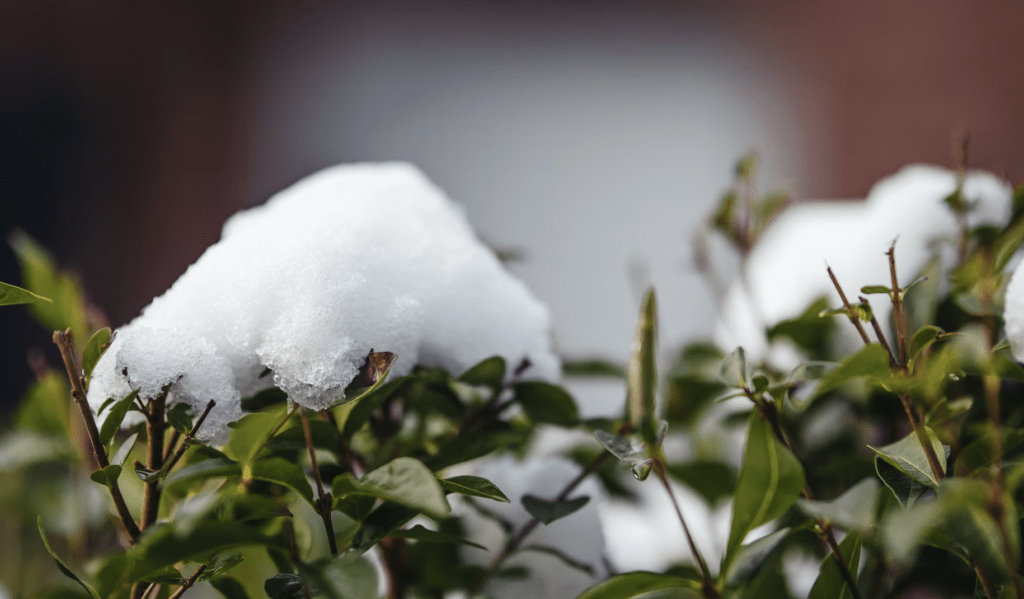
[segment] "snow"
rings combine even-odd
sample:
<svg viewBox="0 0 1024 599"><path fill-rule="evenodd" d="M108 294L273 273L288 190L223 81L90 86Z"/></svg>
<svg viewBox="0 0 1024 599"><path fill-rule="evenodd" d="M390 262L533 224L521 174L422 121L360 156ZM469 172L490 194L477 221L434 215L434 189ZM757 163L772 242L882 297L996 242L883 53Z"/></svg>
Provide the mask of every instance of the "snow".
<svg viewBox="0 0 1024 599"><path fill-rule="evenodd" d="M831 266L850 301L856 303L861 286L891 284L886 252L895 239L897 268L901 286L912 281L933 255L940 254L947 269L954 261L959 228L954 214L942 201L956 189L957 173L937 166L911 165L875 184L864 202L839 201L805 203L790 207L767 228L749 256L742 273L728 289L716 333L716 341L727 351L741 345L754 360L771 360L781 367L792 367L799 363L799 356L785 346L770 348L764 332L765 328L800 315L818 296L826 295L833 308L842 304L827 274L826 265ZM963 182L963 197L974 205L968 216L968 226L1005 223L1010 215L1012 190L1007 182L987 172L969 171ZM881 324L887 322L892 307L878 295L870 302ZM852 347L858 338L851 325L841 327L844 345ZM932 242L944 240L949 242L936 247Z"/></svg>
<svg viewBox="0 0 1024 599"><path fill-rule="evenodd" d="M221 241L213 245L161 296L155 299L134 321L118 330L113 344L98 363L88 393L94 410L109 397L122 397L129 388L139 388L142 399L152 398L165 384L172 383L168 402L188 402L197 416L211 398L218 402L200 433L207 440L224 441L227 423L240 417L239 399L274 383L293 401L315 410L339 403L370 349L397 353L392 375L405 375L415 365L442 366L457 374L490 355L503 355L511 370L527 356L532 364L523 377L555 381L561 372L558 358L552 352L548 311L521 282L508 274L490 250L477 239L462 210L412 165L401 163L337 165L312 175L274 196L264 205L237 213L225 223Z"/></svg>

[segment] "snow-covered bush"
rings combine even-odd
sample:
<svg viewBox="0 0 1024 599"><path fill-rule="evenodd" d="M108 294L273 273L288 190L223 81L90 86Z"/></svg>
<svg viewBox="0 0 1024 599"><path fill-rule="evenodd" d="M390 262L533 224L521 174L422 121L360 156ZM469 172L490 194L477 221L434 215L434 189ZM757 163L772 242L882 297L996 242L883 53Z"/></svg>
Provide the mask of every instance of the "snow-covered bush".
<svg viewBox="0 0 1024 599"><path fill-rule="evenodd" d="M690 343L658 374L656 294L645 295L628 364L561 363L552 351L547 311L474 236L462 212L411 165L345 165L321 172L228 221L222 237L171 288L115 334L92 326L76 278L58 270L49 255L24 235L12 238L27 289L0 283L0 304L24 304L54 335L67 378L35 358L38 377L0 442L0 530L18 530L5 548L16 564L0 556L0 582L17 596L115 598L224 596L230 599L536 597L587 599L765 597L1023 597L1019 517L1024 499L1024 408L1018 400L1024 369L1010 356L1024 357L1024 275L1006 273L1024 239L1024 193L990 174L914 165L879 183L862 203L787 205L785 196L752 197L754 162L746 158L708 225L741 255L741 273L725 292L717 341ZM619 377L628 389L621 417L582 419L573 397L558 384L561 368L573 376ZM666 510L672 518L636 526L680 548L677 562L617 573L616 564L642 565L643 547L617 546L615 532Z"/></svg>

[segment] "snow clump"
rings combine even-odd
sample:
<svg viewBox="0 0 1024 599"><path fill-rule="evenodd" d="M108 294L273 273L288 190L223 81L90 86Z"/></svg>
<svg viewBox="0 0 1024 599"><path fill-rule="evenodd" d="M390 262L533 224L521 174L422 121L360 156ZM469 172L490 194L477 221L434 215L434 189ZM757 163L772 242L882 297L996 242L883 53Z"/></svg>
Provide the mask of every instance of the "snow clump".
<svg viewBox="0 0 1024 599"><path fill-rule="evenodd" d="M764 330L782 321L798 317L816 298L826 295L832 308L843 305L825 270L830 265L851 302L856 302L861 286L890 284L889 262L884 254L896 238L897 269L901 286L911 282L932 256L939 254L946 269L956 261L956 243L960 229L953 211L942 202L957 189L957 174L950 170L930 165L911 165L875 184L864 202L813 202L792 206L771 223L750 253L740 276L732 283L725 297L715 339L725 350L743 346L752 359L774 361L778 367L792 368L801 360L783 347L770 347ZM974 227L986 224L1003 225L1010 216L1012 191L1008 183L990 173L970 170L963 179L962 197L973 207L967 215L967 226ZM892 309L885 301L872 301L872 307L880 322L886 322ZM843 327L844 342L851 345L858 341L853 327ZM941 240L949 241L937 249L932 243Z"/></svg>
<svg viewBox="0 0 1024 599"><path fill-rule="evenodd" d="M512 368L528 357L531 365L523 376L556 381L561 367L551 348L549 313L521 282L508 274L490 250L476 238L461 207L454 204L414 166L402 163L339 165L314 174L272 197L265 205L240 212L225 222L221 241L213 245L161 296L155 299L134 321L118 330L113 343L96 366L88 394L94 411L110 397L120 398L135 388L146 401L170 383L169 403L187 402L196 417L212 398L217 404L199 432L206 441L224 442L228 423L241 417L240 398L275 384L293 401L317 411L339 402L371 350L397 353L392 375L407 375L415 365L440 366L457 373L492 355L503 356ZM140 414L130 413L124 425L140 421Z"/></svg>

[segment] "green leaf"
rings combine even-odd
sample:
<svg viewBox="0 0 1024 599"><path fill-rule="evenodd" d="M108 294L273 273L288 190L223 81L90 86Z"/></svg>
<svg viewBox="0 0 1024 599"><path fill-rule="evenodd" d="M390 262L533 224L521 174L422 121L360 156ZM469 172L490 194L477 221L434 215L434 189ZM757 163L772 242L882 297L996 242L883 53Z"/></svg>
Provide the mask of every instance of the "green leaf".
<svg viewBox="0 0 1024 599"><path fill-rule="evenodd" d="M265 445L271 436L288 417L285 407L283 405L268 411L248 414L237 421L228 425L233 431L230 439L223 452L229 457L241 463L249 463Z"/></svg>
<svg viewBox="0 0 1024 599"><path fill-rule="evenodd" d="M67 577L79 584L89 595L95 599L100 599L95 589L71 571L60 559L53 550L47 537L42 521L42 517L40 515L37 519L37 524L41 538L46 550L54 560L59 570Z"/></svg>
<svg viewBox="0 0 1024 599"><path fill-rule="evenodd" d="M277 387L269 387L258 392L251 396L242 398L241 403L242 410L245 412L257 412L269 407L285 403L287 399L287 395L284 391Z"/></svg>
<svg viewBox="0 0 1024 599"><path fill-rule="evenodd" d="M52 461L56 462L75 463L81 459L78 450L63 436L58 436L50 434L42 434L33 430L20 430L16 429L0 437L0 472L11 472L34 465Z"/></svg>
<svg viewBox="0 0 1024 599"><path fill-rule="evenodd" d="M400 457L379 468L368 473L357 481L349 472L335 478L332 485L332 493L336 499L350 494L375 496L401 504L435 518L441 518L448 514L451 509L441 485L432 472L422 462L410 457Z"/></svg>
<svg viewBox="0 0 1024 599"><path fill-rule="evenodd" d="M300 573L323 599L377 599L378 583L376 570L372 563L361 555L350 552L307 565L298 563Z"/></svg>
<svg viewBox="0 0 1024 599"><path fill-rule="evenodd" d="M888 287L881 285L869 285L861 288L861 293L866 295L877 294L882 294L891 295L892 289Z"/></svg>
<svg viewBox="0 0 1024 599"><path fill-rule="evenodd" d="M49 252L24 232L16 231L8 240L18 259L22 272L23 287L32 293L53 300L45 302L38 301L29 304L28 308L33 317L49 330L63 330L71 327L78 349L88 338L88 326L85 315L85 304L81 287L76 277L58 270L55 261Z"/></svg>
<svg viewBox="0 0 1024 599"><path fill-rule="evenodd" d="M570 515L583 508L589 501L589 496L581 496L571 500L549 501L527 494L522 497L522 503L524 507L532 516L546 525Z"/></svg>
<svg viewBox="0 0 1024 599"><path fill-rule="evenodd" d="M228 551L222 551L214 555L207 565L207 567L200 575L196 581L205 581L221 575L238 565L244 561L244 557L241 553Z"/></svg>
<svg viewBox="0 0 1024 599"><path fill-rule="evenodd" d="M562 368L562 374L566 377L604 377L625 378L625 370L622 366L610 361L596 358L592 359L570 361L570 360L563 361Z"/></svg>
<svg viewBox="0 0 1024 599"><path fill-rule="evenodd" d="M590 588L576 598L579 599L630 599L634 598L667 599L700 599L701 595L697 591L699 585L688 579L649 572L637 571L614 576Z"/></svg>
<svg viewBox="0 0 1024 599"><path fill-rule="evenodd" d="M472 542L455 535L447 534L425 528L421 525L417 525L410 529L395 530L386 536L393 537L410 539L424 542L464 544L487 551L486 547Z"/></svg>
<svg viewBox="0 0 1024 599"><path fill-rule="evenodd" d="M852 599L854 595L841 571L834 555L830 553L823 561L820 567L819 575L809 594L807 599ZM856 577L859 568L861 549L861 539L859 531L850 531L839 545L839 550L847 564L849 571Z"/></svg>
<svg viewBox="0 0 1024 599"><path fill-rule="evenodd" d="M635 436L625 437L599 429L594 433L598 441L619 460L630 467L638 481L642 481L646 479L651 469L653 462L648 446Z"/></svg>
<svg viewBox="0 0 1024 599"><path fill-rule="evenodd" d="M555 557L567 566L582 572L590 576L594 576L595 572L593 567L574 558L559 549L555 547L544 545L533 544L520 547L519 551L524 552L532 552L543 553Z"/></svg>
<svg viewBox="0 0 1024 599"><path fill-rule="evenodd" d="M443 490L450 493L458 493L463 495L491 499L501 502L507 503L511 502L500 489L490 481L484 478L470 475L464 475L439 480L440 484Z"/></svg>
<svg viewBox="0 0 1024 599"><path fill-rule="evenodd" d="M339 401L335 406L348 404L354 402L359 401L382 386L398 356L391 352L375 352L371 350L354 380L346 387L343 400Z"/></svg>
<svg viewBox="0 0 1024 599"><path fill-rule="evenodd" d="M741 469L736 484L732 522L723 569L727 571L732 558L749 531L782 515L794 502L801 493L804 486L804 475L802 467L792 452L779 442L773 434L771 426L754 410L750 416L748 436Z"/></svg>
<svg viewBox="0 0 1024 599"><path fill-rule="evenodd" d="M359 552L363 552L369 549L393 531L403 526L418 515L418 511L394 502L386 501L365 518L352 541L352 548Z"/></svg>
<svg viewBox="0 0 1024 599"><path fill-rule="evenodd" d="M724 578L727 587L734 587L754 577L762 566L773 554L792 529L784 528L750 543L739 548L737 554Z"/></svg>
<svg viewBox="0 0 1024 599"><path fill-rule="evenodd" d="M639 431L642 438L652 447L657 446L655 415L655 402L658 379L656 366L657 348L657 304L653 287L645 293L628 369L627 384L627 422L631 424Z"/></svg>
<svg viewBox="0 0 1024 599"><path fill-rule="evenodd" d="M256 480L262 480L279 484L293 490L309 503L315 506L312 489L305 475L300 466L281 457L273 457L273 458L257 460L251 466L251 474L249 478Z"/></svg>
<svg viewBox="0 0 1024 599"><path fill-rule="evenodd" d="M546 423L564 427L571 427L579 424L579 415L577 406L571 395L561 387L540 381L517 382L514 386L514 398L522 407L528 418L535 423Z"/></svg>
<svg viewBox="0 0 1024 599"><path fill-rule="evenodd" d="M122 471L122 467L119 465L111 464L99 470L95 471L90 474L90 479L97 483L109 488L115 485Z"/></svg>
<svg viewBox="0 0 1024 599"><path fill-rule="evenodd" d="M503 386L506 372L506 364L504 359L499 356L494 356L486 359L470 368L456 379L470 385L490 388L495 394L501 391Z"/></svg>
<svg viewBox="0 0 1024 599"><path fill-rule="evenodd" d="M111 341L111 331L109 327L104 327L95 332L90 338L83 349L82 360L82 366L85 377L86 389L91 379L91 375L97 362L109 346Z"/></svg>
<svg viewBox="0 0 1024 599"><path fill-rule="evenodd" d="M938 482L929 464L924 450L921 446L916 434L912 433L898 441L880 448L869 446L877 455L876 460L882 459L920 484L933 489L937 488ZM936 455L939 459L941 469L945 474L945 449L941 442L932 430L926 427L925 432L931 443Z"/></svg>
<svg viewBox="0 0 1024 599"><path fill-rule="evenodd" d="M99 435L100 441L103 446L109 446L117 431L120 427L126 414L132 406L139 393L139 390L134 390L125 397L112 404L100 428Z"/></svg>
<svg viewBox="0 0 1024 599"><path fill-rule="evenodd" d="M385 401L397 392L409 380L407 376L388 382L369 393L365 394L361 400L352 407L344 423L342 434L345 439L350 439L369 419L372 413Z"/></svg>
<svg viewBox="0 0 1024 599"><path fill-rule="evenodd" d="M806 500L802 498L797 499L798 506L808 515L815 518L820 518L837 525L847 530L863 530L874 525L875 514L879 487L879 483L872 478L866 478L835 499L827 501Z"/></svg>
<svg viewBox="0 0 1024 599"><path fill-rule="evenodd" d="M869 377L878 381L884 381L888 379L890 372L889 356L883 347L877 344L872 344L861 349L856 353L844 360L834 369L823 376L820 381L816 393L817 398L855 379L863 377Z"/></svg>
<svg viewBox="0 0 1024 599"><path fill-rule="evenodd" d="M166 413L167 422L177 431L183 435L187 435L191 430L193 425L191 414L192 407L186 403L176 403Z"/></svg>
<svg viewBox="0 0 1024 599"><path fill-rule="evenodd" d="M742 347L738 347L723 359L720 368L720 379L727 385L736 389L749 387L748 373L746 363L745 351Z"/></svg>
<svg viewBox="0 0 1024 599"><path fill-rule="evenodd" d="M240 477L242 473L241 465L236 462L225 459L207 459L178 468L167 475L164 481L164 487L182 487L195 482L212 478L229 477Z"/></svg>
<svg viewBox="0 0 1024 599"><path fill-rule="evenodd" d="M921 352L946 336L945 330L933 325L926 325L915 332L909 344L908 351L911 363L915 361Z"/></svg>
<svg viewBox="0 0 1024 599"><path fill-rule="evenodd" d="M264 589L269 599L305 599L307 595L300 577L294 574L286 573L279 573L264 582Z"/></svg>
<svg viewBox="0 0 1024 599"><path fill-rule="evenodd" d="M53 303L51 299L37 295L25 289L2 282L0 282L0 306L9 305L30 304L39 301L44 301Z"/></svg>

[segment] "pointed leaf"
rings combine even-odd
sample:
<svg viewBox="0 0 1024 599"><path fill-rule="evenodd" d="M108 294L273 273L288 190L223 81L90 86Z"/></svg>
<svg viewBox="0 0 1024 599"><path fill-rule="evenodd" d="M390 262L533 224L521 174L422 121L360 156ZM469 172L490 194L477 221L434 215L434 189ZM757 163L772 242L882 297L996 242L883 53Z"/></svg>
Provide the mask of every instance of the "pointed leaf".
<svg viewBox="0 0 1024 599"><path fill-rule="evenodd" d="M937 488L938 482L929 464L925 453L915 433L911 433L898 442L878 448L867 446L877 453L876 459L882 459L908 476L918 483L933 489ZM941 469L945 474L945 449L941 442L932 430L925 426L925 431L939 460Z"/></svg>
<svg viewBox="0 0 1024 599"><path fill-rule="evenodd" d="M39 532L46 550L54 560L58 568L62 574L79 584L89 595L95 599L100 599L95 589L71 571L60 559L53 550L47 537L42 521L42 517L40 515L37 519L37 524Z"/></svg>
<svg viewBox="0 0 1024 599"><path fill-rule="evenodd" d="M377 469L368 473L357 481L350 473L335 478L332 484L332 493L337 499L350 494L375 496L401 504L435 518L439 518L448 514L451 509L441 485L432 472L422 462L410 457L400 457Z"/></svg>
<svg viewBox="0 0 1024 599"><path fill-rule="evenodd" d="M746 363L745 350L741 347L737 347L735 350L725 357L720 366L720 377L723 382L733 388L740 388L749 387L747 368Z"/></svg>
<svg viewBox="0 0 1024 599"><path fill-rule="evenodd" d="M814 501L801 498L796 500L801 510L810 516L823 519L847 530L866 529L874 524L875 510L879 488L879 483L873 478L866 478L835 499L828 501Z"/></svg>
<svg viewBox="0 0 1024 599"><path fill-rule="evenodd" d="M891 295L892 290L889 287L881 285L869 285L861 288L861 293L866 295L877 294L882 294Z"/></svg>
<svg viewBox="0 0 1024 599"><path fill-rule="evenodd" d="M778 441L767 421L755 410L750 417L748 437L743 459L734 494L733 516L724 568L727 572L732 558L749 531L782 515L794 502L801 493L804 486L804 475L802 467L792 452Z"/></svg>
<svg viewBox="0 0 1024 599"><path fill-rule="evenodd" d="M355 379L345 389L344 397L335 405L343 405L358 401L373 392L384 384L391 369L397 359L397 355L391 352L375 352L371 350Z"/></svg>
<svg viewBox="0 0 1024 599"><path fill-rule="evenodd" d="M726 585L731 588L755 576L759 570L772 555L792 529L784 528L750 543L740 547L725 578Z"/></svg>
<svg viewBox="0 0 1024 599"><path fill-rule="evenodd" d="M490 481L484 478L470 475L462 475L440 480L441 487L447 492L452 493L458 493L464 495L492 499L500 502L509 503L510 501L500 489Z"/></svg>
<svg viewBox="0 0 1024 599"><path fill-rule="evenodd" d="M250 478L254 480L262 480L279 484L293 490L309 503L315 506L312 489L301 467L295 463L281 457L256 460L251 466L251 473Z"/></svg>
<svg viewBox="0 0 1024 599"><path fill-rule="evenodd" d="M824 558L820 567L819 575L809 594L807 599L852 599L854 595L841 571L834 555L830 554ZM859 531L850 531L839 545L839 550L847 564L849 571L856 577L859 568L861 549L861 539Z"/></svg>
<svg viewBox="0 0 1024 599"><path fill-rule="evenodd" d="M29 304L40 301L52 302L52 300L16 286L0 282L0 306L7 305Z"/></svg>
<svg viewBox="0 0 1024 599"><path fill-rule="evenodd" d="M398 538L405 538L424 542L458 544L464 544L487 551L486 547L454 535L443 533L425 528L421 525L417 525L410 529L406 529L396 530L387 535L387 537Z"/></svg>
<svg viewBox="0 0 1024 599"><path fill-rule="evenodd" d="M109 488L115 485L122 471L122 467L119 465L111 464L90 474L90 479L95 482Z"/></svg>
<svg viewBox="0 0 1024 599"><path fill-rule="evenodd" d="M90 338L83 349L82 360L82 366L85 377L86 389L91 379L91 375L97 362L110 344L111 340L111 331L109 327L104 327L95 332Z"/></svg>
<svg viewBox="0 0 1024 599"><path fill-rule="evenodd" d="M848 358L844 360L835 368L822 377L816 391L816 398L839 387L856 378L867 377L877 380L887 380L890 373L890 367L888 354L882 346L877 344L873 344L863 348Z"/></svg>
<svg viewBox="0 0 1024 599"><path fill-rule="evenodd" d="M637 429L646 442L652 446L656 445L655 416L655 402L657 386L657 371L656 367L657 347L657 305L654 289L649 289L645 295L628 368L627 387L627 421Z"/></svg>
<svg viewBox="0 0 1024 599"><path fill-rule="evenodd" d="M504 359L499 356L495 356L486 359L470 368L456 379L474 386L489 387L494 394L500 392L503 386L506 373L506 364Z"/></svg>
<svg viewBox="0 0 1024 599"><path fill-rule="evenodd" d="M515 400L521 405L527 416L535 423L546 423L564 427L571 427L579 424L579 415L577 406L571 395L561 387L540 381L529 381L515 384L514 389Z"/></svg>
<svg viewBox="0 0 1024 599"><path fill-rule="evenodd" d="M167 422L178 432L183 435L187 435L191 431L193 424L191 413L192 409L190 405L186 403L176 403L166 413Z"/></svg>
<svg viewBox="0 0 1024 599"><path fill-rule="evenodd" d="M138 396L139 391L135 390L122 399L112 404L100 428L99 434L101 445L108 446L119 428L125 416Z"/></svg>
<svg viewBox="0 0 1024 599"><path fill-rule="evenodd" d="M570 515L583 508L589 501L589 496L581 496L574 499L569 499L561 501L549 501L528 494L523 496L521 501L524 507L532 516L546 525Z"/></svg>
<svg viewBox="0 0 1024 599"><path fill-rule="evenodd" d="M683 578L649 572L637 571L614 576L590 588L576 598L579 599L630 599L644 597L648 597L660 599L700 599L699 588L699 583Z"/></svg>

